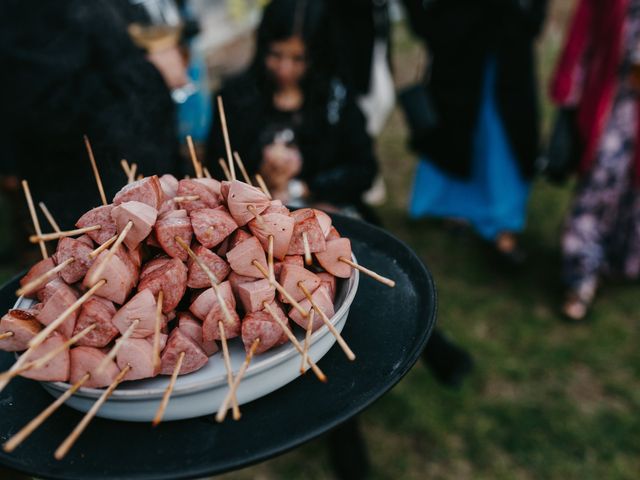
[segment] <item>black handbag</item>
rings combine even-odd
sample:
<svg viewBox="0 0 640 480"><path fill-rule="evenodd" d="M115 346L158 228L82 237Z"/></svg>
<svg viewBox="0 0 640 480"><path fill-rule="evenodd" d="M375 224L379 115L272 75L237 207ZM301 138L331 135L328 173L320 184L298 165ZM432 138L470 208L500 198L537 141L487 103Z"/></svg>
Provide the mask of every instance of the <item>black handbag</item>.
<svg viewBox="0 0 640 480"><path fill-rule="evenodd" d="M546 160L546 164L543 169L544 175L552 182L561 184L565 182L576 169L579 163L582 152L582 143L580 140L576 122L576 108L561 108L557 110L549 141L547 148Z"/></svg>
<svg viewBox="0 0 640 480"><path fill-rule="evenodd" d="M404 88L398 92L398 100L406 118L410 133L412 139L420 138L426 133L434 129L438 121L438 115L432 98L427 87L421 83Z"/></svg>

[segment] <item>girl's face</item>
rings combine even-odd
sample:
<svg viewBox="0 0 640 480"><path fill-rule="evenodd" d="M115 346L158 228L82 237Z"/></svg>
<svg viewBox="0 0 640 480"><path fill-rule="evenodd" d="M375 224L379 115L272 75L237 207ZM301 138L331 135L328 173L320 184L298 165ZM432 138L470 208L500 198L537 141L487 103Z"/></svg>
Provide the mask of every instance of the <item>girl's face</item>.
<svg viewBox="0 0 640 480"><path fill-rule="evenodd" d="M305 74L307 69L305 46L302 40L299 37L295 36L285 40L272 42L267 53L265 62L267 70L275 81L279 88L283 88L299 86L301 81Z"/></svg>

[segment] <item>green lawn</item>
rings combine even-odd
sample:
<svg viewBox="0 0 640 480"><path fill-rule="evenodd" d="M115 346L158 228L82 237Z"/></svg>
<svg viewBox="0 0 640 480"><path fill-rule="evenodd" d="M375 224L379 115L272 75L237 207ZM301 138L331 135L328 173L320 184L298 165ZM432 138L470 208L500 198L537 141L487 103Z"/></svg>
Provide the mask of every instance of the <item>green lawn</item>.
<svg viewBox="0 0 640 480"><path fill-rule="evenodd" d="M380 211L388 228L414 248L431 268L439 288L439 326L474 354L476 369L459 391L452 391L437 384L423 365L418 364L400 384L363 414L362 422L371 455L375 479L624 479L636 479L640 470L640 326L637 313L640 302L636 285L607 286L599 297L589 323L572 326L560 320L556 312L560 298L558 233L570 194L570 186L558 189L539 179L534 185L529 212L529 224L523 240L531 255L525 268L517 274L506 274L496 268L482 243L469 236L446 233L437 222L410 223L406 217L406 202L416 159L405 149L405 131L401 116L395 112L379 143L379 154L389 193L388 203ZM332 478L324 442L316 441L264 464L223 476L227 479ZM561 39L561 31L571 2L555 2L550 22L539 47L541 79L547 79ZM396 63L409 65L417 50L404 29L396 29ZM550 107L544 104L544 127L548 130Z"/></svg>

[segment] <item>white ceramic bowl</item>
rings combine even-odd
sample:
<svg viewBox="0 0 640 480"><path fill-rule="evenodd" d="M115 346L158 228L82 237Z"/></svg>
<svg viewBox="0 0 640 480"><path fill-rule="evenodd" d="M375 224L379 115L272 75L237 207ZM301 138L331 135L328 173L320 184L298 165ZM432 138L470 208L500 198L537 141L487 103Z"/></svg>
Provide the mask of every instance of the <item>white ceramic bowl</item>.
<svg viewBox="0 0 640 480"><path fill-rule="evenodd" d="M163 419L164 421L185 419L215 413L228 392L227 377L221 351L210 357L209 362L198 371L178 377ZM263 354L255 356L237 390L237 402L242 405L265 395L296 379L300 374L301 357L292 344L289 342ZM112 394L98 412L97 416L117 420L147 422L153 419L169 381L169 376L159 376L151 379L123 382ZM360 273L353 268L350 279L339 281L337 286L335 315L330 319L336 330L342 331L358 287ZM315 362L320 361L336 340L325 325L312 334L309 356ZM82 388L66 401L66 405L83 412L88 411L104 389ZM237 372L245 359L245 350L239 337L228 342L233 372ZM42 382L43 387L56 398L71 386L66 382ZM20 298L14 308L26 308L31 304L30 300ZM298 331L296 335L299 340L304 340L304 332Z"/></svg>

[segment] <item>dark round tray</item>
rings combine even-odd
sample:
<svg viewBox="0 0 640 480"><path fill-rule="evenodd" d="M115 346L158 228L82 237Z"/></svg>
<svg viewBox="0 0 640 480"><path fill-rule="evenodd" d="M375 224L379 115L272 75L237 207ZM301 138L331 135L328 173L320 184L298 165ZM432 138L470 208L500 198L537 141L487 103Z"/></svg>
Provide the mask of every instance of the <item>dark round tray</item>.
<svg viewBox="0 0 640 480"><path fill-rule="evenodd" d="M0 465L43 478L68 479L175 479L203 477L241 468L283 453L324 433L362 411L396 384L416 362L435 324L436 294L433 280L424 265L406 245L381 229L337 214L333 222L341 234L351 239L353 250L359 262L396 281L396 287L391 289L363 275L346 324L342 334L358 357L350 363L336 344L318 363L330 380L325 384L320 383L310 372L278 390L241 407L242 419L236 423L228 417L224 423L218 425L212 416L164 423L155 428L148 424L121 422L95 418L62 462L55 460L52 453L82 417L80 413L63 406L11 455L0 450ZM36 381L16 378L0 394L0 441L5 441L53 401ZM14 278L0 289L0 308L3 313L14 305L18 278ZM14 355L3 351L0 355L0 371L6 370L14 361Z"/></svg>

